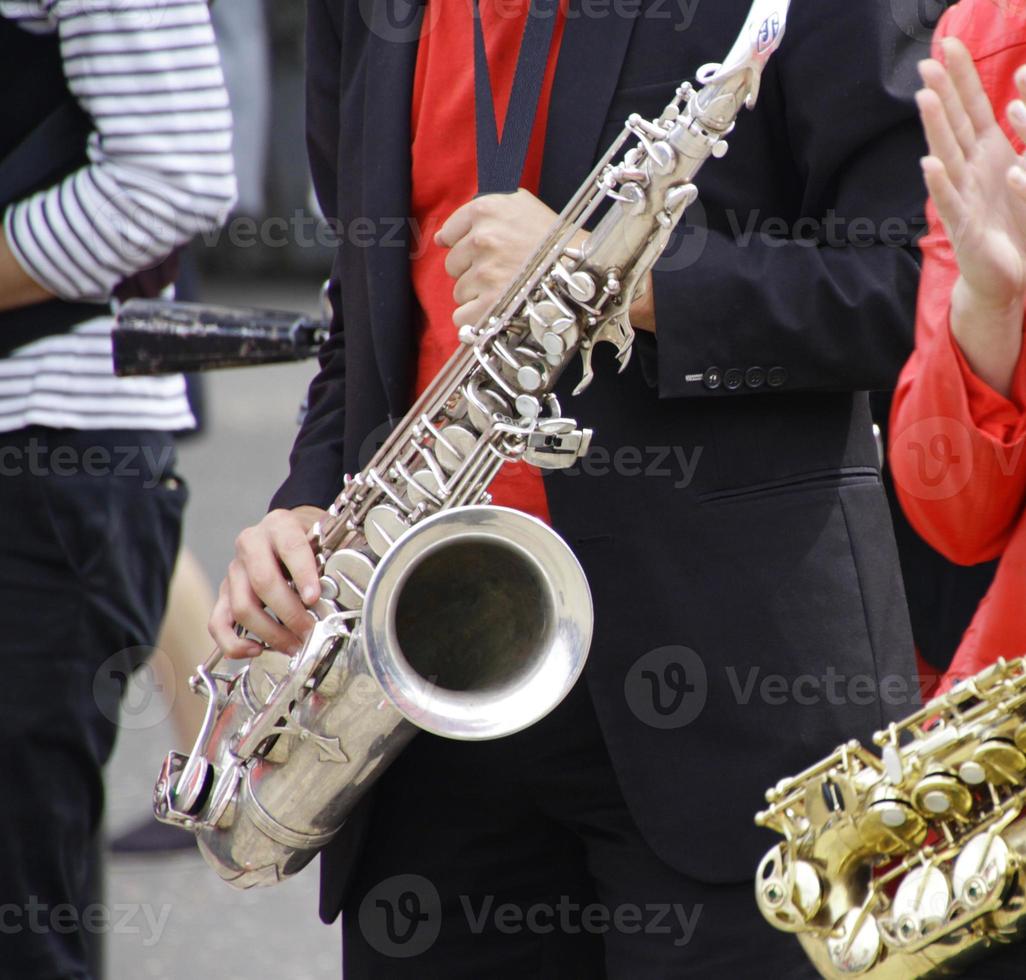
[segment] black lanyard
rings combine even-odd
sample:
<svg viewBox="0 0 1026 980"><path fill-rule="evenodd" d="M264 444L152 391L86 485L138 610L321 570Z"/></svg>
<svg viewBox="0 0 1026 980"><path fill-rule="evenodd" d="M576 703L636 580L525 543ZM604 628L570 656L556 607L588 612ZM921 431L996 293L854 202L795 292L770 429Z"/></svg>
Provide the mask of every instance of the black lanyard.
<svg viewBox="0 0 1026 980"><path fill-rule="evenodd" d="M473 9L474 31L474 64L478 194L514 192L519 185L533 131L560 0L531 0L517 61L512 89L503 127L502 142L498 140L494 101L483 32L479 0L474 0Z"/></svg>

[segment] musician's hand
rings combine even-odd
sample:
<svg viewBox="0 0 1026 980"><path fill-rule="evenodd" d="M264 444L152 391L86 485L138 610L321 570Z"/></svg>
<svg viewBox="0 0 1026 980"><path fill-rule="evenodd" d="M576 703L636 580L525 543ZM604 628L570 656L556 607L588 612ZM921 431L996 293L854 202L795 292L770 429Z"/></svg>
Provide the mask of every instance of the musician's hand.
<svg viewBox="0 0 1026 980"><path fill-rule="evenodd" d="M223 653L232 659L254 656L262 652L259 644L236 635L235 624L242 625L277 650L294 654L313 625L313 619L306 613L306 606L314 604L320 597L316 558L307 536L311 527L326 514L318 508L306 505L292 510L276 510L269 513L256 525L243 530L236 539L236 557L230 564L209 622L209 631ZM291 576L299 594L290 587L286 575ZM280 623L274 621L264 608L274 612Z"/></svg>
<svg viewBox="0 0 1026 980"><path fill-rule="evenodd" d="M453 295L457 308L453 316L456 326L474 325L497 300L537 247L559 216L531 193L521 188L512 194L494 194L478 197L459 208L450 216L435 237L436 244L451 249L445 264L446 271L456 280ZM646 289L631 308L632 323L639 329L655 331L654 312L650 289ZM580 231L570 243L578 248L588 238L588 232Z"/></svg>
<svg viewBox="0 0 1026 980"><path fill-rule="evenodd" d="M955 38L943 41L946 67L931 59L919 65L926 88L916 96L931 152L922 163L927 186L953 247L961 274L952 297L951 330L975 372L996 389L1007 394L1021 347L1023 312L1026 301L1026 193L1017 193L1019 186L1026 186L1018 156L997 121L967 48ZM1026 118L1013 102L1009 117L1012 124L1026 131Z"/></svg>
<svg viewBox="0 0 1026 980"><path fill-rule="evenodd" d="M526 190L520 189L512 194L491 194L475 198L455 211L435 235L436 244L450 249L445 264L446 271L455 281L453 295L457 308L453 316L456 326L474 325L496 301L536 248L557 219L557 214Z"/></svg>

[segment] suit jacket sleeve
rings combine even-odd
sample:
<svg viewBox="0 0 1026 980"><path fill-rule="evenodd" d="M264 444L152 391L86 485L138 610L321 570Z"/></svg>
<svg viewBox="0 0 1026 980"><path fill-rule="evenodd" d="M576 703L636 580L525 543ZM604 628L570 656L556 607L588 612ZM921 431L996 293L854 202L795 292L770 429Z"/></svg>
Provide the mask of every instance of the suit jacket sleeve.
<svg viewBox="0 0 1026 980"><path fill-rule="evenodd" d="M896 28L888 0L822 0L792 4L787 36L766 77L762 111L779 107L802 193L802 219L778 230L767 224L747 241L736 238L734 232L711 229L703 253L688 270L653 272L657 331L655 344L645 339L642 353L649 381L657 383L660 396L738 397L753 388L704 385L704 371L777 365L786 372L785 389L871 390L891 388L910 349L918 269L913 240L922 228L922 188L917 160L925 152L913 99L916 61L925 55L924 47Z"/></svg>
<svg viewBox="0 0 1026 980"><path fill-rule="evenodd" d="M330 334L319 355L320 369L308 392L304 420L290 456L290 475L272 498L271 508L288 508L308 504L327 506L339 490L343 465L343 442L345 403L345 349L339 277L336 268L331 278L329 293L333 313ZM337 184L337 155L339 139L339 108L340 32L326 0L310 0L308 7L307 42L307 118L308 150L315 192L326 219L338 225Z"/></svg>

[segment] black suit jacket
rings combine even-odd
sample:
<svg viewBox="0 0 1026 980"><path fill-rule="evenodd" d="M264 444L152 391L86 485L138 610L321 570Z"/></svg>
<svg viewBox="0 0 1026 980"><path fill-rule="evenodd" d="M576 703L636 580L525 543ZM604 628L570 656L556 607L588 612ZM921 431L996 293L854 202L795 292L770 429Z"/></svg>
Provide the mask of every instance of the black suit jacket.
<svg viewBox="0 0 1026 980"><path fill-rule="evenodd" d="M726 160L711 162L698 179L703 197L654 274L658 338L639 337L637 356L621 378L604 359L592 388L563 407L596 432L592 455L574 470L546 477L553 523L577 552L591 582L596 608L595 637L586 676L619 779L637 823L654 849L679 870L710 882L748 879L771 838L751 825L767 785L810 764L843 740L868 733L910 710L911 641L890 521L880 482L865 390L891 387L911 347L918 268L912 241L922 223L917 159L923 152L914 106L915 62L928 51L924 38L898 28L889 0L793 0L787 37L764 77L760 105L740 119ZM310 0L308 115L311 162L320 201L343 234L334 269L335 320L286 480L273 505L326 504L339 489L341 473L362 468L386 430L407 411L414 362L414 304L409 275L410 96L422 10L404 0ZM553 85L540 196L560 210L631 111L657 115L679 81L727 52L747 13L748 0L695 4L573 2ZM322 915L334 916L359 836L359 816L325 853ZM378 232L374 246L350 233L353 221L369 218Z"/></svg>

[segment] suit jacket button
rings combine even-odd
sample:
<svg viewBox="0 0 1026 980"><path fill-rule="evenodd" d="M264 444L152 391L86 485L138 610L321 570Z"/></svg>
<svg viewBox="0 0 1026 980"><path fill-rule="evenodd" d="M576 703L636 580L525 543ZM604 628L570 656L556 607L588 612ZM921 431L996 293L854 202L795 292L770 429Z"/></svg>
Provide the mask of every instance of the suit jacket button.
<svg viewBox="0 0 1026 980"><path fill-rule="evenodd" d="M704 372L703 379L703 385L710 390L715 390L720 387L722 380L722 375L719 367L710 367Z"/></svg>
<svg viewBox="0 0 1026 980"><path fill-rule="evenodd" d="M766 373L764 369L756 366L757 367L750 367L745 373L744 381L747 387L751 389L757 389L763 386L766 381Z"/></svg>
<svg viewBox="0 0 1026 980"><path fill-rule="evenodd" d="M744 381L744 374L739 368L728 369L724 374L723 379L723 384L728 391L735 391L743 385Z"/></svg>
<svg viewBox="0 0 1026 980"><path fill-rule="evenodd" d="M788 379L788 375L786 369L779 366L771 368L768 372L767 377L767 383L772 388L778 388L783 386Z"/></svg>

